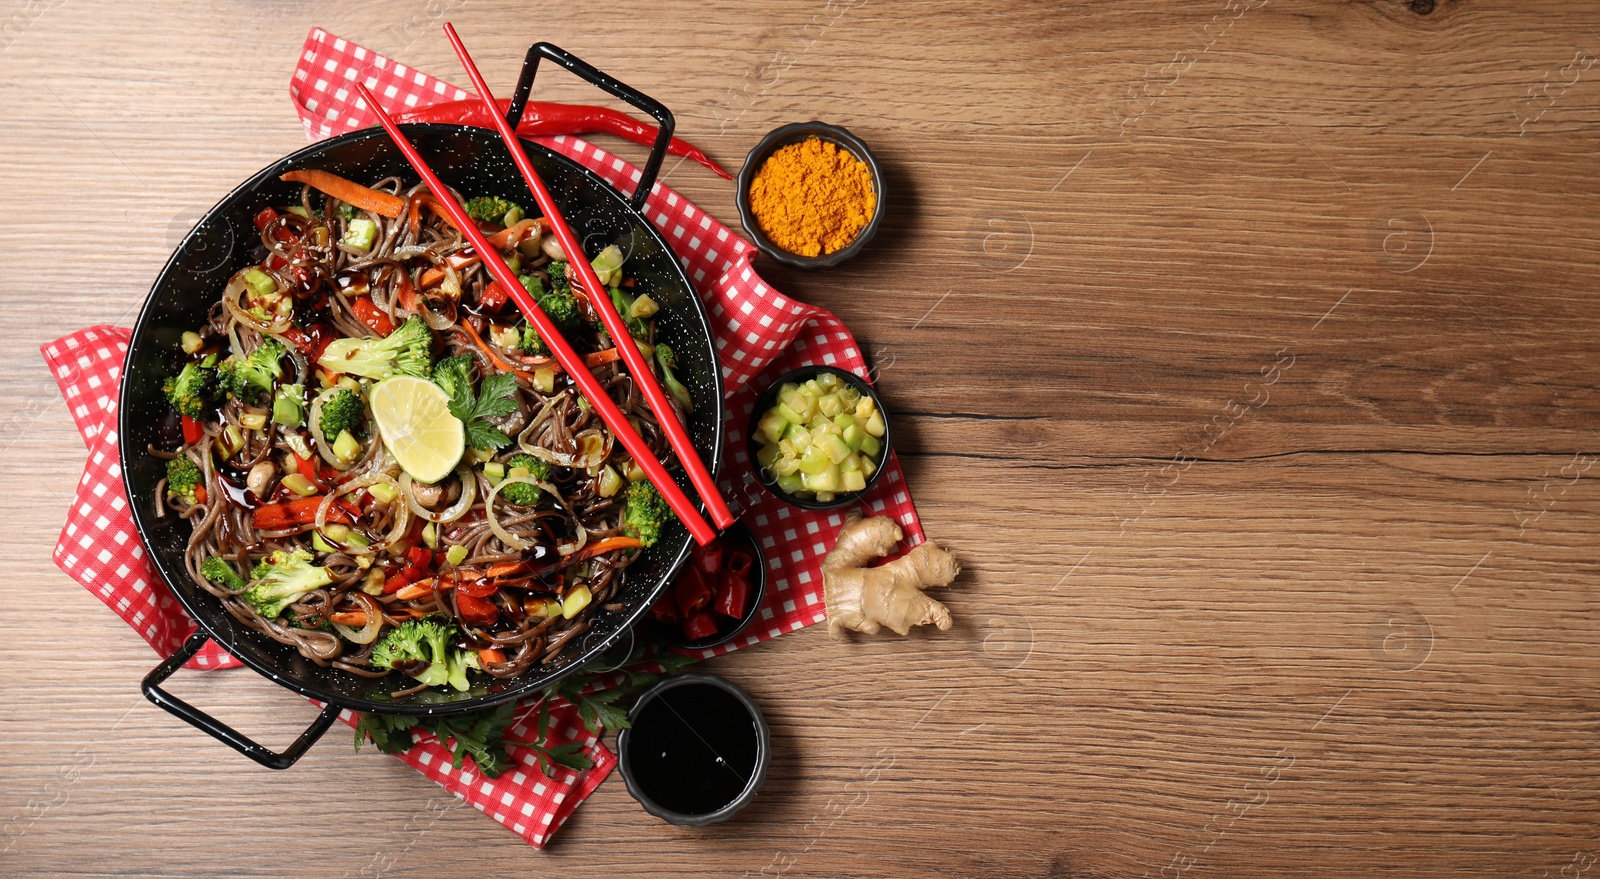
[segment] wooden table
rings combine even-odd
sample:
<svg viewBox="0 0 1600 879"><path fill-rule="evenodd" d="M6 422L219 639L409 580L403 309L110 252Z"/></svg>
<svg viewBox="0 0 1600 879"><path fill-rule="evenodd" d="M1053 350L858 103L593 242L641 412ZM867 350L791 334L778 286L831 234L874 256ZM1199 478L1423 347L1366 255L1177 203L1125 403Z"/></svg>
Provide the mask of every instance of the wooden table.
<svg viewBox="0 0 1600 879"><path fill-rule="evenodd" d="M188 876L553 875L976 876L1593 875L1600 853L1595 542L1600 513L1595 268L1600 39L1594 3L1440 0L1164 0L995 4L854 0L746 4L421 2L156 4L11 1L0 7L0 302L5 601L0 602L0 875ZM510 83L527 44L549 38L651 92L678 112L679 131L731 167L772 126L820 117L864 135L887 165L893 193L887 225L866 254L832 273L760 268L777 287L840 313L872 353L927 532L959 553L968 571L948 594L955 630L835 644L818 626L708 664L760 698L776 732L776 762L757 804L732 823L703 831L670 827L642 813L613 776L542 853L393 760L335 734L288 773L262 771L138 697L152 652L49 560L84 454L37 346L86 324L129 324L165 257L197 217L237 182L305 141L284 91L301 41L313 24L459 81L439 23L458 25L493 81ZM301 700L246 672L180 677L177 690L270 742L284 743L313 713ZM665 180L725 222L736 222L731 185L681 163ZM576 79L551 76L552 98L592 100Z"/></svg>

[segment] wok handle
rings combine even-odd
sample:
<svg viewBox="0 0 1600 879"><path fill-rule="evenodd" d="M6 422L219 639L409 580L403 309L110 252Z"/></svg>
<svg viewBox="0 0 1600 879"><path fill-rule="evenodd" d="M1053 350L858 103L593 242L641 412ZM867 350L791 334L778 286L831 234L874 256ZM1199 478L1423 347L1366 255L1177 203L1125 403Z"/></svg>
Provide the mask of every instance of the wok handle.
<svg viewBox="0 0 1600 879"><path fill-rule="evenodd" d="M281 753L273 751L162 689L160 685L203 648L211 637L200 629L183 646L142 680L141 690L149 701L268 768L280 770L289 768L317 741L325 734L340 712L339 707L331 704L325 707L316 719L292 745Z"/></svg>
<svg viewBox="0 0 1600 879"><path fill-rule="evenodd" d="M625 101L656 120L658 132L637 186L631 198L631 204L635 211L642 212L655 181L675 130L674 116L664 105L640 91L621 82L566 51L548 42L539 42L529 48L518 84L507 113L507 120L515 131L524 112L541 58L547 58L611 95Z"/></svg>

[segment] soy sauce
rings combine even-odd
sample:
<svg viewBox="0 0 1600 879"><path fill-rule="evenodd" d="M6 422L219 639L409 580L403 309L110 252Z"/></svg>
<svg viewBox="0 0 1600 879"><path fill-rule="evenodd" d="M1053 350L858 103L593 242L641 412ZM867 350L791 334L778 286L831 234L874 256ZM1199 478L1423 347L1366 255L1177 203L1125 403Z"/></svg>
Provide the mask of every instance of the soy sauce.
<svg viewBox="0 0 1600 879"><path fill-rule="evenodd" d="M688 683L662 691L643 707L634 721L627 745L627 755L639 790L664 809L688 815L703 815L715 812L739 799L749 785L759 758L759 732L754 717L736 697L719 687L701 683Z"/></svg>

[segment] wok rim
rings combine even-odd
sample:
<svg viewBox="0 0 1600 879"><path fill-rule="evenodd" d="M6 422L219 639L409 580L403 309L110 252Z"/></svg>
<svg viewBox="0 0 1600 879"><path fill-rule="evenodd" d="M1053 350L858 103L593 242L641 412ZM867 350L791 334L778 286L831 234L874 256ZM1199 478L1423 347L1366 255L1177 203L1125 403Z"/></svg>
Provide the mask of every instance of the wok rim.
<svg viewBox="0 0 1600 879"><path fill-rule="evenodd" d="M314 701L364 713L426 717L455 716L488 709L533 695L580 670L634 631L651 606L671 584L693 550L694 540L689 538L668 565L663 575L637 606L622 612L623 620L613 633L581 652L555 672L518 682L512 678L501 691L440 704L389 703L346 698L300 681L284 669L259 660L252 651L237 649L231 633L219 633L191 601L208 597L184 570L171 571L151 538L144 511L136 505L130 456L147 452L128 447L130 408L120 405L126 400L133 372L129 365L141 339L153 334L157 321L152 308L160 292L182 268L179 260L195 233L257 188L290 168L304 167L336 148L388 135L375 126L327 138L282 157L244 180L212 206L179 242L151 286L132 329L118 387L118 459L135 529L152 566L192 621L229 655L268 680ZM678 254L642 210L635 210L627 197L591 169L561 153L525 138L518 138L522 149L542 152L553 161L566 165L615 198L668 255L674 274L689 293L694 315L690 322L696 336L702 335L711 359L711 383L716 402L708 469L714 481L720 471L725 444L726 414L723 378L709 315ZM496 132L471 126L435 123L404 123L401 130L458 134L500 145Z"/></svg>

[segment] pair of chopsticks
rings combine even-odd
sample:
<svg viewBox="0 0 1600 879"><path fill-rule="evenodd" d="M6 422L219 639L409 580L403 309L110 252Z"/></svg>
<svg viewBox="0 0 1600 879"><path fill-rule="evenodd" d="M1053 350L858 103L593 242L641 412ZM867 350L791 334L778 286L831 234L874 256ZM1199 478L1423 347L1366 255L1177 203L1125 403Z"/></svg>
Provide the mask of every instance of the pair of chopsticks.
<svg viewBox="0 0 1600 879"><path fill-rule="evenodd" d="M363 83L356 83L357 91L428 187L452 223L470 241L492 276L508 293L536 329L557 360L700 545L710 543L718 535L685 494L551 320L528 293L501 256ZM662 389L549 192L519 144L513 130L500 113L493 96L451 25L444 28L506 145L572 265L578 269L580 285L599 315L635 383L639 386L696 489L720 528L732 524L732 515Z"/></svg>

